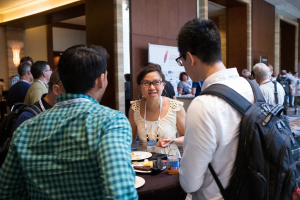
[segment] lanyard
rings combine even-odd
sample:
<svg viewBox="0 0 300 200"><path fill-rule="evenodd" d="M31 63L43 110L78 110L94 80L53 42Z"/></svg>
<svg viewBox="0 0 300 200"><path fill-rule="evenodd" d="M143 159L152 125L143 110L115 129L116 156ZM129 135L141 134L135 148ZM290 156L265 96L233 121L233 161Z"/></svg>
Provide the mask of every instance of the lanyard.
<svg viewBox="0 0 300 200"><path fill-rule="evenodd" d="M147 127L146 114L147 100L146 98L145 105L145 111L144 115L145 125L145 129L147 136L147 141L149 141L148 133L147 129L148 131ZM160 111L158 120L157 129L157 142L158 140L158 131L160 122L160 118L162 107L162 98L160 95Z"/></svg>
<svg viewBox="0 0 300 200"><path fill-rule="evenodd" d="M48 89L45 85L41 80L37 80L47 89Z"/></svg>
<svg viewBox="0 0 300 200"><path fill-rule="evenodd" d="M69 100L68 100L56 103L54 106L55 107L57 107L71 104L75 103L84 102L90 102L90 100L85 98L77 98Z"/></svg>

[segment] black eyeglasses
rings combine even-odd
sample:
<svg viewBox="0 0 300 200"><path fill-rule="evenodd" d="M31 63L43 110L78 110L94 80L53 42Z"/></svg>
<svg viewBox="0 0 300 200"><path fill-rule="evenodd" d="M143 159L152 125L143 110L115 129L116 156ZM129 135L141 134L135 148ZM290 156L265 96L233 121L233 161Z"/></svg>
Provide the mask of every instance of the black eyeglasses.
<svg viewBox="0 0 300 200"><path fill-rule="evenodd" d="M179 66L183 66L183 64L181 58L181 57L185 57L187 53L183 54L177 58L175 59L177 63Z"/></svg>
<svg viewBox="0 0 300 200"><path fill-rule="evenodd" d="M150 87L152 83L153 86L160 86L162 82L163 81L157 80L156 80L152 82L148 81L144 81L142 82L142 86L146 87Z"/></svg>

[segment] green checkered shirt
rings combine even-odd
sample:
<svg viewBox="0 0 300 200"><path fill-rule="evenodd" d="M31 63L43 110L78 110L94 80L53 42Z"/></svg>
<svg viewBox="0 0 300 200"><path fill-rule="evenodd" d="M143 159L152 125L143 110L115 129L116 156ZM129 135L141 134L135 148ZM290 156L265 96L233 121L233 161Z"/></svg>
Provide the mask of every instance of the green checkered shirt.
<svg viewBox="0 0 300 200"><path fill-rule="evenodd" d="M135 182L135 173L131 166L131 151L132 133L130 125L124 114L101 105L94 99L90 96L79 94L65 94L58 97L57 102L78 98L82 98L89 99L89 102L82 102L65 105L52 108L25 122L16 130L6 159L0 171L0 199L34 199L38 200L49 199L62 199L66 200L75 199L86 199L90 200L95 199L138 199L137 193L134 186Z"/></svg>

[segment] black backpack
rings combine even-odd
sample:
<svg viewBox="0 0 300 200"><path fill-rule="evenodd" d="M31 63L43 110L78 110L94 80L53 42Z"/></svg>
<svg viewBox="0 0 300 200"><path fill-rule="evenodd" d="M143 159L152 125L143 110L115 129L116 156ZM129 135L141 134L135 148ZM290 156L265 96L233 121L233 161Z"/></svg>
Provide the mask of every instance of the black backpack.
<svg viewBox="0 0 300 200"><path fill-rule="evenodd" d="M0 125L0 167L1 167L6 157L8 150L10 142L10 140L13 134L13 128L12 128L16 120L22 112L27 111L35 115L36 115L43 111L37 106L33 104L28 106L23 103L16 103L13 107L11 113L10 113L5 117Z"/></svg>
<svg viewBox="0 0 300 200"><path fill-rule="evenodd" d="M288 78L286 77L281 77L277 80L280 80L278 82L281 84L284 89L286 95L289 94L290 90L290 87L288 81L287 82Z"/></svg>
<svg viewBox="0 0 300 200"><path fill-rule="evenodd" d="M300 163L299 159L300 147L300 134L294 133L290 130L288 119L285 115L280 115L284 108L281 104L272 107L266 103L262 94L258 86L250 80L249 82L253 91L256 103L252 104L239 94L232 89L224 85L218 84L214 84L205 89L201 94L210 94L215 95L223 99L238 110L243 115L240 126L240 131L236 158L229 183L226 189L224 189L210 163L209 168L225 200L288 200L300 198L300 191L299 187L300 181Z"/></svg>

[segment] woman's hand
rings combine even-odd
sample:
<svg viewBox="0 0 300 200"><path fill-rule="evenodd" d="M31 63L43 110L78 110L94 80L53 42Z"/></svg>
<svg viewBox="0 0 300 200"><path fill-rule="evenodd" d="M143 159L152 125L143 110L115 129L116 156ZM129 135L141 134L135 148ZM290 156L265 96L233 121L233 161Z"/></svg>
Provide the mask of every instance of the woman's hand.
<svg viewBox="0 0 300 200"><path fill-rule="evenodd" d="M160 147L164 148L169 146L171 144L175 142L175 139L171 138L166 138L162 140L162 138L161 140L160 138L156 145L159 147Z"/></svg>

